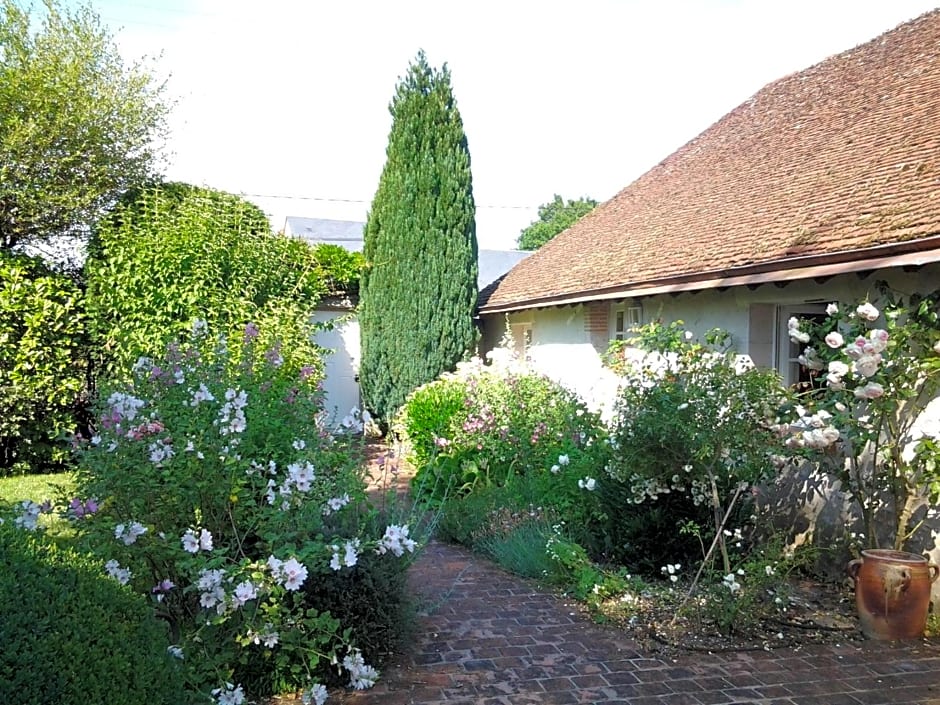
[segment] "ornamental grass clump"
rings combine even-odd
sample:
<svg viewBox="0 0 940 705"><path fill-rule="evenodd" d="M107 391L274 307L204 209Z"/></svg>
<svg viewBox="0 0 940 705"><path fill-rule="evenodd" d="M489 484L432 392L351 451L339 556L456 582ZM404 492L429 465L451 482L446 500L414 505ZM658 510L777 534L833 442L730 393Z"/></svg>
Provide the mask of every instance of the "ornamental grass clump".
<svg viewBox="0 0 940 705"><path fill-rule="evenodd" d="M812 461L820 470L837 475L843 491L858 505L870 549L885 544L899 551L918 533L940 498L940 442L936 425L940 387L940 294L902 296L881 285L878 307L868 300L856 305L828 304L825 317L818 321L791 319L788 324L790 339L804 346L798 362L807 370L810 382L795 405L789 407L778 428L794 456Z"/></svg>
<svg viewBox="0 0 940 705"><path fill-rule="evenodd" d="M102 573L146 596L158 616L168 624L173 654L180 660L190 690L219 703L241 703L247 698L291 690L304 690L304 702L323 703L326 682L338 680L356 689L371 687L379 674L352 639L355 615L311 585L378 565L387 585L403 592L403 582L393 575L404 571L420 540L404 520L385 526L365 504L359 436L334 435L316 423L323 415L312 367L288 367L276 343L262 344L264 337L250 324L238 342L212 337L199 321L189 342L171 344L162 360L139 359L129 382L101 387L97 435L78 444L78 491L66 510L83 544L105 564ZM384 598L392 603L404 596L390 591Z"/></svg>

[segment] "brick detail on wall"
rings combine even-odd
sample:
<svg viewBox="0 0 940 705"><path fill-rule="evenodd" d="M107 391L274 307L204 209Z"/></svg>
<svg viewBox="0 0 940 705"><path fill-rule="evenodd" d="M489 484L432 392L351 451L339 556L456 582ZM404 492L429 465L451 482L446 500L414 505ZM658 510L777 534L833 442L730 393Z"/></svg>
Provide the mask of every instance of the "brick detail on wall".
<svg viewBox="0 0 940 705"><path fill-rule="evenodd" d="M599 354L605 352L609 343L609 327L610 303L606 301L592 302L586 304L584 310L584 324L585 330L592 345Z"/></svg>

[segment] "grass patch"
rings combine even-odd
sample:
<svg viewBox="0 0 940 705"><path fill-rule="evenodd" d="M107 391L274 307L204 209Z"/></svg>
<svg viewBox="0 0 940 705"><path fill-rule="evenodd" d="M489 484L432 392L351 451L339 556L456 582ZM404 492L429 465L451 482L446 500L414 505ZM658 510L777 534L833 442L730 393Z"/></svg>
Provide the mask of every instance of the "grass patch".
<svg viewBox="0 0 940 705"><path fill-rule="evenodd" d="M478 549L501 566L513 573L530 578L544 578L554 569L553 562L546 550L546 542L552 534L552 528L543 521L532 520L515 525L508 533L502 533L485 537L478 543Z"/></svg>
<svg viewBox="0 0 940 705"><path fill-rule="evenodd" d="M53 474L24 475L0 478L0 504L13 505L25 500L30 500L40 503L47 499L52 499L58 496L63 492L71 491L74 487L74 476L70 473L57 473Z"/></svg>

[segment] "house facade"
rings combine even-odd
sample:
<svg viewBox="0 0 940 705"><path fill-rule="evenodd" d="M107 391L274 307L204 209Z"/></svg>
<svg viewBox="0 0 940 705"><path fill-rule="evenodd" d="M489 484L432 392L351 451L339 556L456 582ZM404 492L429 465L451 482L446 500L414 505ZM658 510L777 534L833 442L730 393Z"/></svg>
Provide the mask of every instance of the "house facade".
<svg viewBox="0 0 940 705"><path fill-rule="evenodd" d="M904 293L940 289L940 11L934 11L806 70L770 84L520 264L481 294L480 313L488 346L499 340L508 322L518 349L524 349L536 367L590 397L602 374L600 358L612 339L628 337L631 325L680 320L695 334L719 327L731 333L733 347L759 365L776 368L788 383L797 380L796 350L786 333L787 318L820 312L831 301L851 302L875 296L879 280Z"/></svg>

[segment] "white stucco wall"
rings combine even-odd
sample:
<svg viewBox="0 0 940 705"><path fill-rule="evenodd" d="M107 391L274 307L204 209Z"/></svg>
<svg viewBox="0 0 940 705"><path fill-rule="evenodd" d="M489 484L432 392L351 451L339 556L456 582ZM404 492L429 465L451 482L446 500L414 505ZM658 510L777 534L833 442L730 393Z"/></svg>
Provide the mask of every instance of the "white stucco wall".
<svg viewBox="0 0 940 705"><path fill-rule="evenodd" d="M642 324L660 319L666 322L682 320L687 330L700 337L713 328L719 328L731 334L732 348L741 353L751 354L758 364L769 365L779 363L777 347L781 344L780 322L774 319L777 307L817 304L822 306L833 301L853 302L877 295L876 284L881 279L900 291L935 291L940 285L940 264L930 264L910 273L897 269L876 271L865 276L850 274L834 276L823 281L801 280L782 285L765 284L753 289L743 287L670 295L664 294L631 301L629 305L642 307ZM510 326L531 326L531 344L527 352L534 367L576 391L589 401L597 395L599 388L609 388L601 363L602 349L595 348L585 327L585 305L577 305L529 310L508 314ZM502 314L484 317L487 340L499 340L507 318ZM612 307L623 302L611 302Z"/></svg>
<svg viewBox="0 0 940 705"><path fill-rule="evenodd" d="M315 334L315 342L330 352L325 357L325 377L323 384L325 395L324 408L330 415L335 425L354 408L360 408L360 392L357 378L360 359L360 329L358 321L347 311L322 310L314 312L313 319L316 324L337 321L333 328L320 330Z"/></svg>

